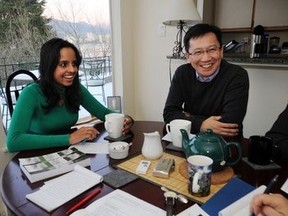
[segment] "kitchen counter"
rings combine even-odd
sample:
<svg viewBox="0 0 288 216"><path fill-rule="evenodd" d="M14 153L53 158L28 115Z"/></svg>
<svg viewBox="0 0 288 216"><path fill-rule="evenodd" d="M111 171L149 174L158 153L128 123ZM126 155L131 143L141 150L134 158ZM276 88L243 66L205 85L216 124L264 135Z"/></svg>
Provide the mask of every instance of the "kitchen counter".
<svg viewBox="0 0 288 216"><path fill-rule="evenodd" d="M288 55L280 54L268 54L265 56L257 58L250 58L249 53L224 53L224 59L225 59L229 62L241 65L254 66L264 66L283 67L287 67L288 69Z"/></svg>

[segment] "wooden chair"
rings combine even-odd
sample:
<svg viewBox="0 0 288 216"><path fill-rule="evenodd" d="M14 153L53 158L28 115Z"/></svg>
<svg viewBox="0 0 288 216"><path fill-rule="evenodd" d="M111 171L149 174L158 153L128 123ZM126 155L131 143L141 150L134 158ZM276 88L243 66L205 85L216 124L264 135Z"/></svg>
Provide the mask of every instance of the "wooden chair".
<svg viewBox="0 0 288 216"><path fill-rule="evenodd" d="M36 76L31 72L27 70L22 70L22 69L14 72L10 75L9 75L7 80L5 89L6 91L7 102L10 115L12 118L13 109L14 111L15 99L17 102L18 96L19 98L20 93L27 84L38 80ZM28 78L25 82L25 84L21 83L24 81L20 82L20 80L17 84L17 78L15 78L19 75L27 75L28 77ZM12 99L15 98L14 100Z"/></svg>
<svg viewBox="0 0 288 216"><path fill-rule="evenodd" d="M1 176L5 168L8 163L17 153L11 153L7 151L6 144L6 132L4 129L2 121L0 124L0 170ZM12 213L7 209L2 200L0 196L0 208L1 210L5 210L7 216L12 216ZM0 109L0 113L1 115L1 111Z"/></svg>

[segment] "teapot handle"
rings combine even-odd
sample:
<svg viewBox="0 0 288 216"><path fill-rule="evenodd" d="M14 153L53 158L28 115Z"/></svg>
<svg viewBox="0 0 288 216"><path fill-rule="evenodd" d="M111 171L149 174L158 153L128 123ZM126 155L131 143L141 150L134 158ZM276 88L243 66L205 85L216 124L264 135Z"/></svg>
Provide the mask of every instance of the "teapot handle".
<svg viewBox="0 0 288 216"><path fill-rule="evenodd" d="M237 148L237 152L238 154L236 159L227 161L227 165L234 165L238 163L242 156L242 149L239 143L235 142L230 142L226 145L226 149L227 147L229 151L231 147L232 148L233 146ZM229 153L230 155L230 150Z"/></svg>

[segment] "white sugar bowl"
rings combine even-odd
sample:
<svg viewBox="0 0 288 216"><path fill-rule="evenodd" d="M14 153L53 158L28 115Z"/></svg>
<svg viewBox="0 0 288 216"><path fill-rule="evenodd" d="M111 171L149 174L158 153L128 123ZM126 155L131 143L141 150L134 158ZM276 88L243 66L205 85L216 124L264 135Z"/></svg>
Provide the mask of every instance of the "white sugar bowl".
<svg viewBox="0 0 288 216"><path fill-rule="evenodd" d="M111 158L116 159L122 159L127 157L128 155L130 143L129 145L127 142L117 141L118 142L113 142L109 143L108 147L109 155Z"/></svg>

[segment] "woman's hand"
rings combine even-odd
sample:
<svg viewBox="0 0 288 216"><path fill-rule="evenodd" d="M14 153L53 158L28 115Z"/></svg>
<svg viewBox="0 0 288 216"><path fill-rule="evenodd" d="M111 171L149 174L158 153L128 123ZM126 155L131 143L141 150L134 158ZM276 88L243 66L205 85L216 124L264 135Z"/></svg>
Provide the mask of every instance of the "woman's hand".
<svg viewBox="0 0 288 216"><path fill-rule="evenodd" d="M99 133L100 132L93 127L83 127L81 128L80 128L74 132L70 134L70 136L69 141L71 145L76 144L84 140L92 140L96 138L96 137Z"/></svg>
<svg viewBox="0 0 288 216"><path fill-rule="evenodd" d="M133 118L131 116L127 115L125 115L124 119L124 123L122 131L123 134L127 134L130 130L131 127L133 126L134 122Z"/></svg>

